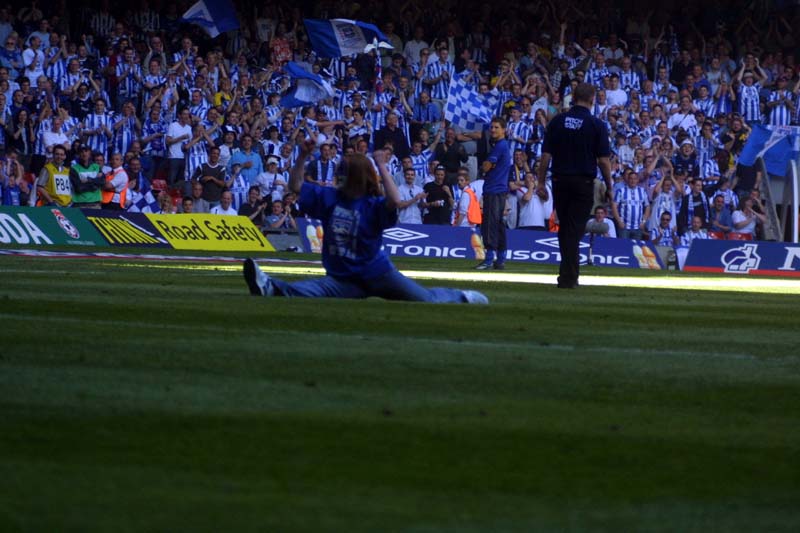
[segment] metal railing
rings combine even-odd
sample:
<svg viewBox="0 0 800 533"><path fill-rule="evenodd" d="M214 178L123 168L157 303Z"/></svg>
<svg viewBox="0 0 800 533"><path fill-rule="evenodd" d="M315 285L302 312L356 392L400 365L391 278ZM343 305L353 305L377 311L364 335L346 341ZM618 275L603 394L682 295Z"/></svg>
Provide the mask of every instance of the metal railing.
<svg viewBox="0 0 800 533"><path fill-rule="evenodd" d="M783 229L786 226L781 224L778 217L776 203L772 197L770 182L770 176L767 171L764 159L759 157L756 161L756 170L761 173L762 177L760 188L760 193L766 213L767 221L763 228L764 236L764 240L771 241L784 241L784 236ZM785 214L786 209L782 210Z"/></svg>
<svg viewBox="0 0 800 533"><path fill-rule="evenodd" d="M800 175L800 169L798 166L798 161L794 160L789 163L783 189L782 208L779 227L781 232L781 237L786 236L786 227L787 223L791 223L791 242L796 243L800 242L800 225L798 222L798 209L800 209L798 182Z"/></svg>

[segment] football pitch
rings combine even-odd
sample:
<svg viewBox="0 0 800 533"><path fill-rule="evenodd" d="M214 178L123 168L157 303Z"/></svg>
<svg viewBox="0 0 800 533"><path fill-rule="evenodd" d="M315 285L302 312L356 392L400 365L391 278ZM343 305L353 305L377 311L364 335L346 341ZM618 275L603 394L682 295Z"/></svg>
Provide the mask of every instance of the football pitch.
<svg viewBox="0 0 800 533"><path fill-rule="evenodd" d="M799 531L800 523L800 281L632 272L624 269L583 268L582 287L569 291L555 289L555 267L511 263L505 272L474 273L468 261L411 259L395 262L424 284L479 289L489 296L492 306L436 305L398 302L253 298L248 294L238 263L182 260L148 261L137 258L64 259L0 256L0 531L86 532L203 531L490 532L523 531ZM266 271L290 279L320 272L313 256L273 254L270 258L307 260L265 263Z"/></svg>

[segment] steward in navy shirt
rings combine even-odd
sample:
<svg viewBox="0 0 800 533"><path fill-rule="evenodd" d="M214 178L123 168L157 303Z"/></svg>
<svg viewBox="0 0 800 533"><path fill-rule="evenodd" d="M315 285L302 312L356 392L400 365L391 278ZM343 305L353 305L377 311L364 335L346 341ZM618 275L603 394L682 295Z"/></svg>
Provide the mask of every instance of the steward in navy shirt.
<svg viewBox="0 0 800 533"><path fill-rule="evenodd" d="M595 86L583 83L577 86L573 96L575 105L567 112L556 115L547 127L539 169L537 189L545 189L545 181L548 167L552 161L554 205L559 221L558 237L561 256L558 281L558 288L574 288L578 285L579 267L579 243L593 203L594 179L599 165L607 186L608 193L613 190L609 158L610 152L608 132L604 122L592 116L590 109L594 106Z"/></svg>

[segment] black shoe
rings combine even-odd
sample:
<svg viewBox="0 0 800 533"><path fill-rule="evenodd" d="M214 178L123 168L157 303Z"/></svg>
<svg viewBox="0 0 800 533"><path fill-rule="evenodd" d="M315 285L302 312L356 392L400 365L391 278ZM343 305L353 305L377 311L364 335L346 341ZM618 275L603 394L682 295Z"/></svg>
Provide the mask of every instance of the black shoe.
<svg viewBox="0 0 800 533"><path fill-rule="evenodd" d="M505 270L505 266L504 262L495 262L493 266L494 270Z"/></svg>
<svg viewBox="0 0 800 533"><path fill-rule="evenodd" d="M578 287L579 285L577 281L574 282L566 283L559 282L557 285L558 288L565 289L574 289Z"/></svg>
<svg viewBox="0 0 800 533"><path fill-rule="evenodd" d="M479 264L474 268L477 270L487 270L492 268L492 264L493 263L484 261Z"/></svg>

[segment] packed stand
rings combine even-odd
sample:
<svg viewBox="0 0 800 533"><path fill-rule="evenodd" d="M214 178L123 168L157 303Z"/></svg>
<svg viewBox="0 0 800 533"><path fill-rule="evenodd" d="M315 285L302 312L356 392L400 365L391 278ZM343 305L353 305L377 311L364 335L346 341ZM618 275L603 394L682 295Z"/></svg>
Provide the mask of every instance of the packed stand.
<svg viewBox="0 0 800 533"><path fill-rule="evenodd" d="M797 10L749 13L741 1L719 9L697 5L669 13L600 1L591 6L581 3L428 3L412 0L397 10L372 4L321 2L303 8L276 5L262 9L239 3L241 29L210 40L199 28L181 23L179 8L171 2L159 10L144 0L137 9L111 10L105 0L96 7L67 8L65 0L47 9L34 3L0 9L0 141L4 154L0 167L3 205L55 205L164 213L197 212L244 215L264 229L292 231L302 214L286 184L301 141L313 137L319 149L305 171L307 181L336 187L348 153L390 149L390 167L401 192L400 222L472 226L481 200L481 164L491 149L488 131L462 131L445 120L443 110L451 80L460 79L497 103L493 113L503 117L514 163L505 218L508 227L547 230L557 226L549 186L535 195L536 170L549 119L570 106L572 90L583 80L599 88L593 113L606 122L613 149L614 201L606 205L604 185L598 178L594 221L604 235L648 239L666 247L686 246L695 238L757 235L765 219L759 193L762 175L736 162L753 124L797 125L800 88L791 29L800 21ZM303 17L376 20L394 48L329 60L316 57L304 32ZM287 108L280 104L293 82L283 69L288 61L299 62L331 83L334 96L315 105Z"/></svg>

